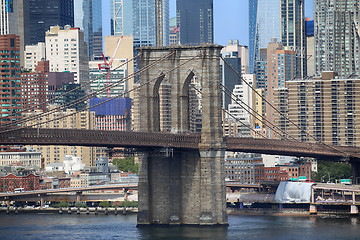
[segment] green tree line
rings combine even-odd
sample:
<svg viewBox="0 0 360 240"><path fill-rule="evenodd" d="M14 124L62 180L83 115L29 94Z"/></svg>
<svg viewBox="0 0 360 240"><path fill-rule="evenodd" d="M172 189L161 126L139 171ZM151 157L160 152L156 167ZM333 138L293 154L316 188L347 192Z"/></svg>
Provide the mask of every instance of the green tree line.
<svg viewBox="0 0 360 240"><path fill-rule="evenodd" d="M117 166L118 169L124 172L130 172L136 174L138 174L138 163L135 163L134 158L135 157L126 157L122 159L120 159L116 158L112 160L112 164L116 166Z"/></svg>

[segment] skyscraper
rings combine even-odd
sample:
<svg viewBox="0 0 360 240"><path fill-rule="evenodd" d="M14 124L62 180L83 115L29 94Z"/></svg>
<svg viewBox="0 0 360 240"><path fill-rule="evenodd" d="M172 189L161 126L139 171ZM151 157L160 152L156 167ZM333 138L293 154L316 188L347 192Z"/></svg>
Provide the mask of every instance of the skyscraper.
<svg viewBox="0 0 360 240"><path fill-rule="evenodd" d="M260 56L260 48L267 48L268 43L270 42L271 38L275 38L280 39L280 0L249 0L249 63L250 73L254 73L256 60L258 60Z"/></svg>
<svg viewBox="0 0 360 240"><path fill-rule="evenodd" d="M360 14L359 10L360 6L360 0L346 1L348 0L316 0L315 3L314 15L315 35L315 67L316 75L320 76L322 71L333 71L338 72L339 76L343 78L346 78L353 74L359 75L359 24Z"/></svg>
<svg viewBox="0 0 360 240"><path fill-rule="evenodd" d="M30 24L29 28L31 32L30 39L30 44L34 45L40 42L45 42L45 32L50 29L50 26L63 26L67 25L74 26L74 0L33 0L29 2L29 10Z"/></svg>
<svg viewBox="0 0 360 240"><path fill-rule="evenodd" d="M80 28L84 33L84 37L86 44L87 42L89 58L94 55L98 55L97 56L101 55L101 51L97 50L94 54L94 43L96 44L95 40L97 35L102 35L102 0L74 0L74 9L77 9L74 12L74 26Z"/></svg>
<svg viewBox="0 0 360 240"><path fill-rule="evenodd" d="M112 35L118 35L122 36L127 35L133 35L134 41L134 46L150 46L161 45L165 46L169 45L169 0L133 0L129 1L123 0L112 0L111 8L112 10Z"/></svg>
<svg viewBox="0 0 360 240"><path fill-rule="evenodd" d="M0 49L2 53L1 58L2 63L0 68L1 72L0 76L1 80L0 87L0 106L1 114L0 124L8 124L14 121L20 120L21 116L20 112L22 108L21 101L21 87L20 64L19 58L20 54L20 37L16 35L12 34L6 35L0 35Z"/></svg>
<svg viewBox="0 0 360 240"><path fill-rule="evenodd" d="M198 0L194 1L184 0L176 0L177 24L180 29L180 44L192 44L209 43L213 43L214 39L213 22L213 0Z"/></svg>
<svg viewBox="0 0 360 240"><path fill-rule="evenodd" d="M74 77L75 83L82 84L86 84L89 80L89 63L86 44L84 41L84 33L78 28L72 28L68 25L63 28L59 26L52 26L49 31L46 32L46 57L50 62L50 72L57 72L68 71L74 73ZM84 90L89 90L91 87L84 85Z"/></svg>
<svg viewBox="0 0 360 240"><path fill-rule="evenodd" d="M284 47L287 47L296 52L296 76L303 77L307 75L306 72L307 66L306 61L307 57L306 48L305 22L304 9L304 0L295 0L291 1L285 0L281 0L281 41Z"/></svg>

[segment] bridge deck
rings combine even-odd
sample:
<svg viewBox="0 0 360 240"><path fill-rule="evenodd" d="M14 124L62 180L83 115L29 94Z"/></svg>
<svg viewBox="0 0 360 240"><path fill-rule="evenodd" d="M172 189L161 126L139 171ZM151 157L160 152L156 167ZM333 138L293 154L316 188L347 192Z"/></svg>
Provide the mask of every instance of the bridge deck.
<svg viewBox="0 0 360 240"><path fill-rule="evenodd" d="M108 131L90 130L58 129L42 129L28 128L1 133L0 140L0 144L7 145L67 145L109 147L126 147L142 149L165 148L171 148L185 150L198 150L201 139L200 135L196 134L185 134L155 133L133 132ZM287 140L247 138L224 137L224 142L227 150L237 152L245 152L271 154L310 157L318 157L322 158L333 157L339 158L344 157L348 157L356 159L360 159L360 149L356 147L330 147L323 144L302 142Z"/></svg>

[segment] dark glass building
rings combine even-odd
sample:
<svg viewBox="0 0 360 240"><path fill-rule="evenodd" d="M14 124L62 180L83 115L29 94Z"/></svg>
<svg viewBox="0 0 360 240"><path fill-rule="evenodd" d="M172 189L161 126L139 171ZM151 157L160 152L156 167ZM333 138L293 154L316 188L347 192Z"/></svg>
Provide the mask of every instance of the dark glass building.
<svg viewBox="0 0 360 240"><path fill-rule="evenodd" d="M79 102L73 105L73 101L75 103L75 101L84 97L85 96L85 92L81 88L77 88L81 85L79 84L69 83L67 84L63 84L63 86L59 89L55 90L55 99L54 104L59 105L66 106L66 109L71 109L69 108L76 109L76 111L79 111L84 110L87 104L83 101L79 101ZM64 94L68 92L71 92L67 94Z"/></svg>
<svg viewBox="0 0 360 240"><path fill-rule="evenodd" d="M29 3L30 33L31 31L30 40L30 44L36 44L39 42L45 42L45 32L50 29L50 26L63 26L67 25L74 26L74 0L30 0Z"/></svg>
<svg viewBox="0 0 360 240"><path fill-rule="evenodd" d="M177 24L180 30L179 35L180 44L194 44L209 43L213 43L214 39L213 22L213 0L177 0L176 4L177 12Z"/></svg>

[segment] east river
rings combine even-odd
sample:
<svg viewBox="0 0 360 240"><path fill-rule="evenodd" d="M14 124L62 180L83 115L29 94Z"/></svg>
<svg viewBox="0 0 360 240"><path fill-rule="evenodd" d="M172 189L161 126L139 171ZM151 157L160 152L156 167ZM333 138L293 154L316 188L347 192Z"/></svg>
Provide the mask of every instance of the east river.
<svg viewBox="0 0 360 240"><path fill-rule="evenodd" d="M0 214L0 239L103 239L155 239L159 240L166 239L239 239L249 240L254 239L285 240L298 239L324 240L337 239L356 240L360 239L360 218L338 217L310 217L258 216L229 216L229 228L219 227L215 228L203 227L158 227L136 228L136 215L104 215L32 214L12 214L8 215L4 214Z"/></svg>

